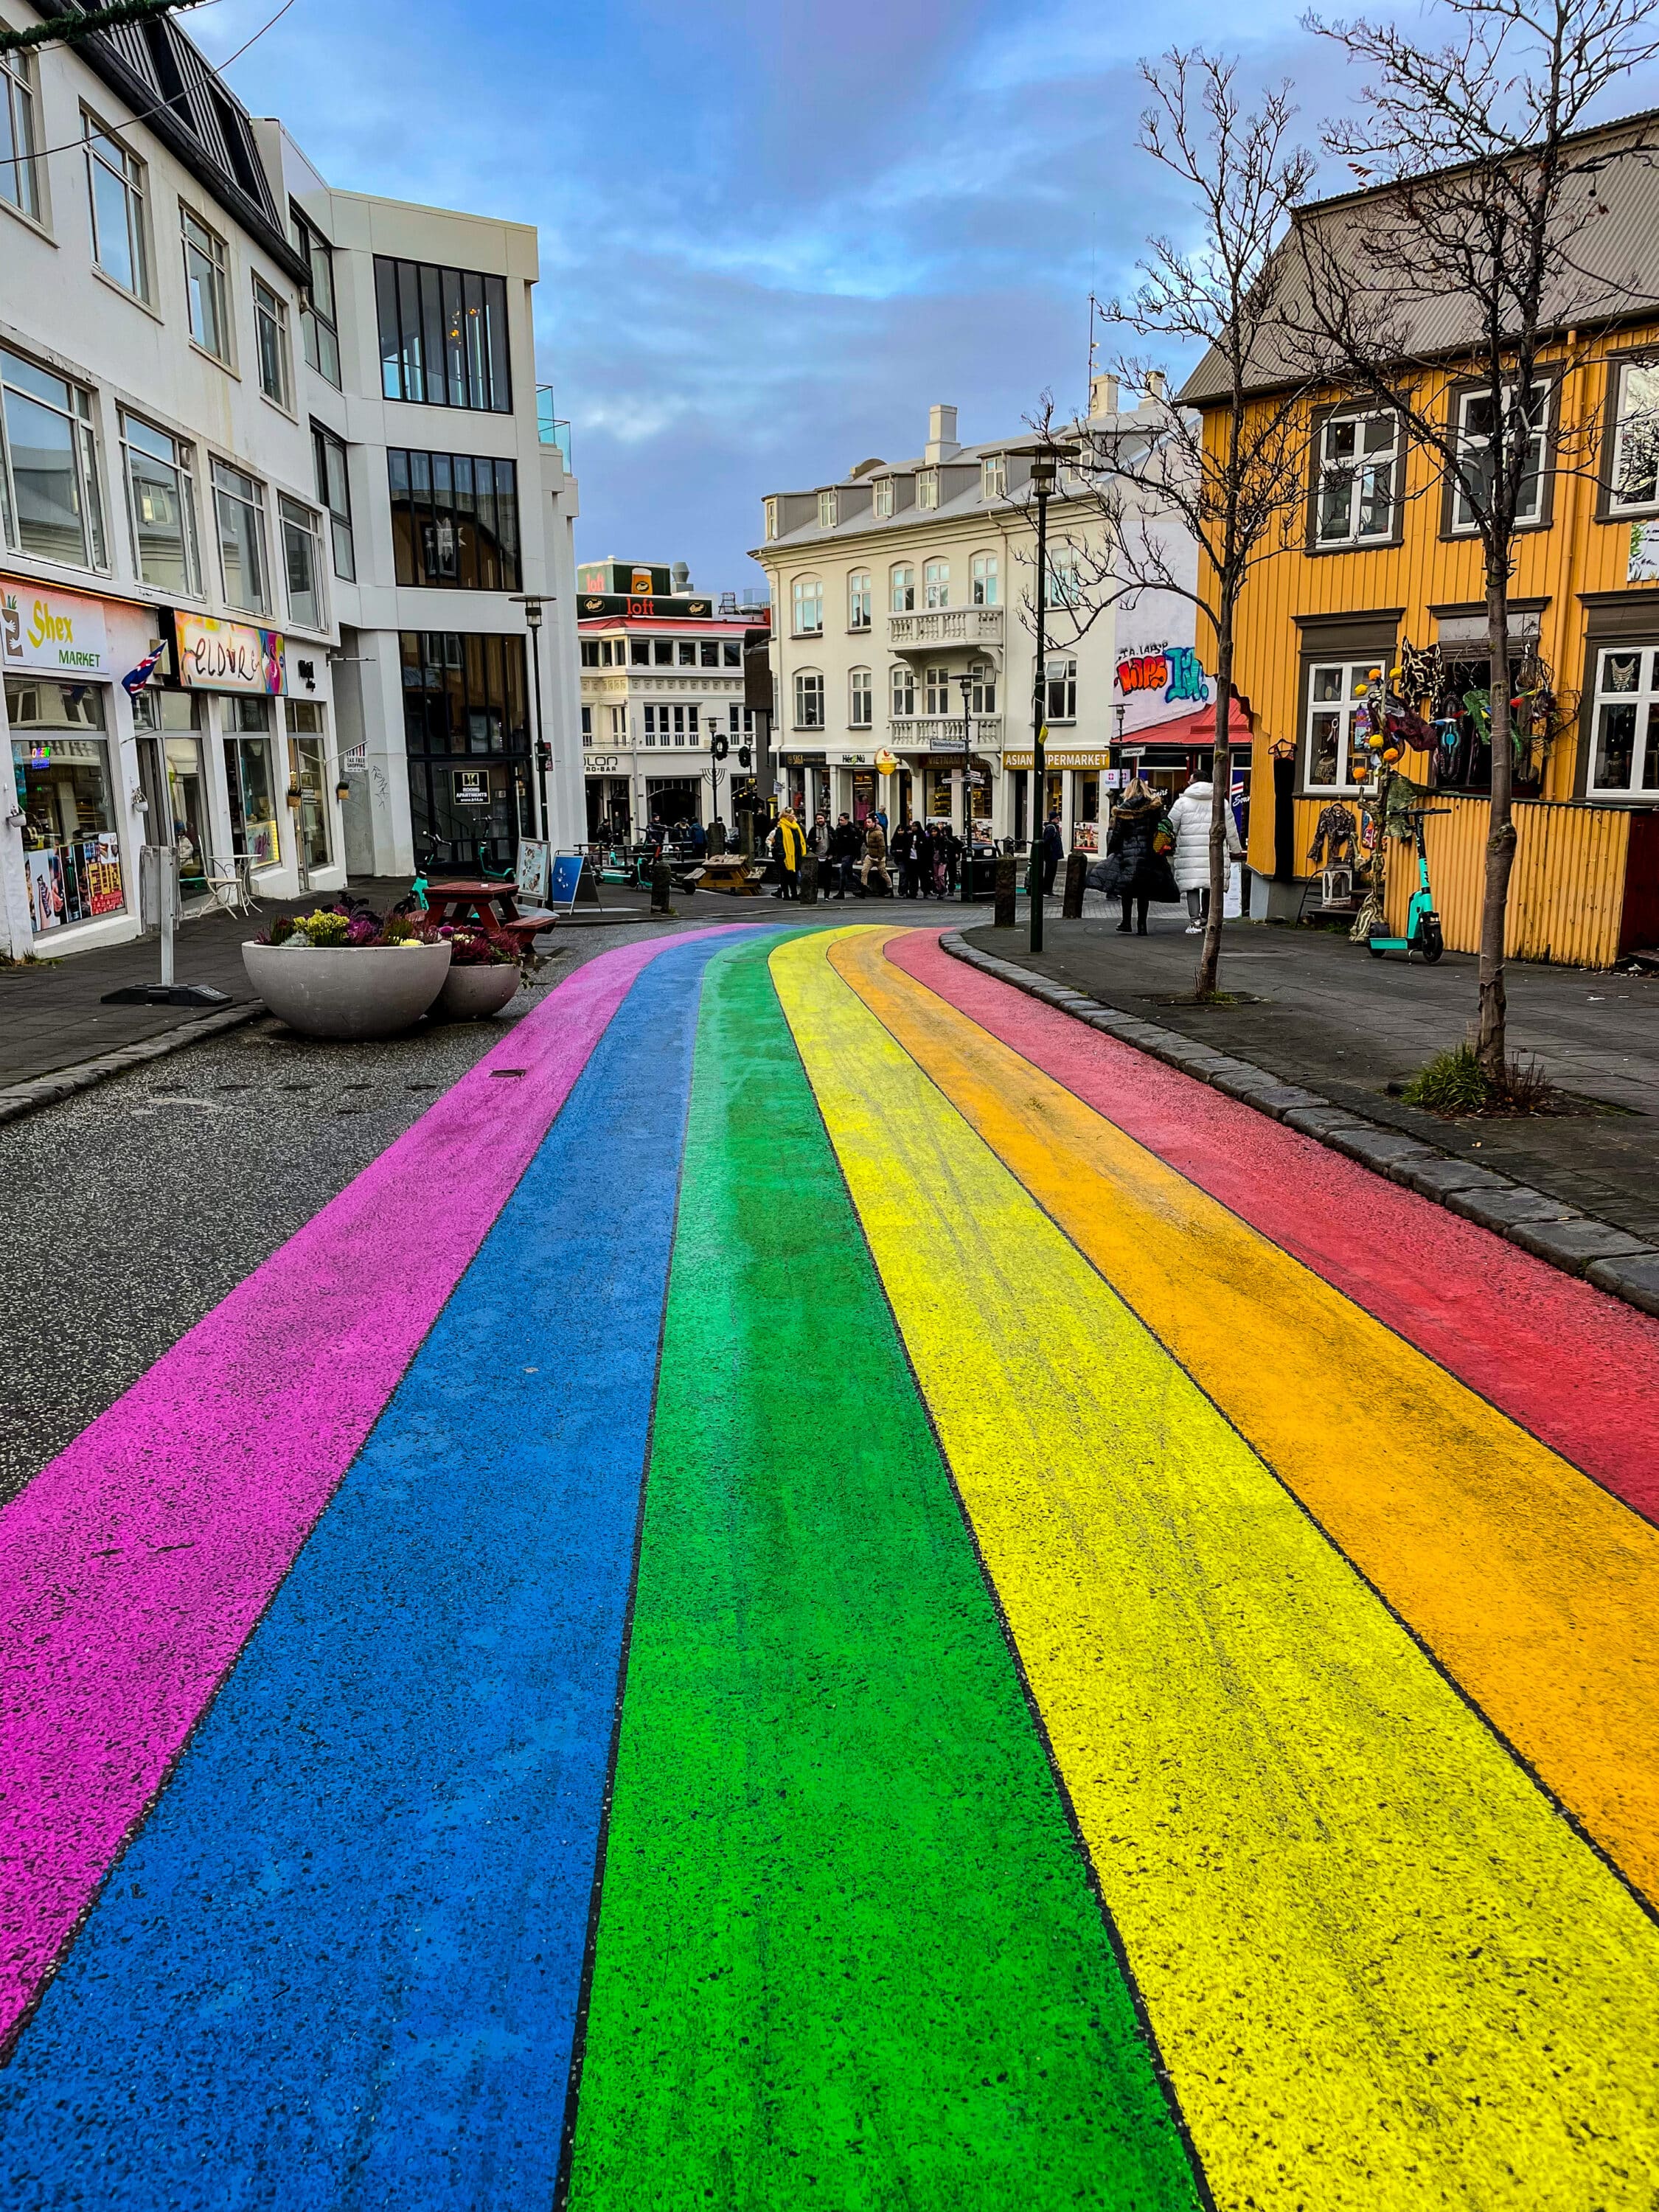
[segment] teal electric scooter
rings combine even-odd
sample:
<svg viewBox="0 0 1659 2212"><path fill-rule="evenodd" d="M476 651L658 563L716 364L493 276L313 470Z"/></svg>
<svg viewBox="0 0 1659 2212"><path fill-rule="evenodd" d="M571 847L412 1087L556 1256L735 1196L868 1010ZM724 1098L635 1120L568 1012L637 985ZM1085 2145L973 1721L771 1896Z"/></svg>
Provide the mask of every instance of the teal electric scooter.
<svg viewBox="0 0 1659 2212"><path fill-rule="evenodd" d="M1370 936L1366 941L1372 957L1380 957L1389 951L1418 952L1426 963L1437 963L1444 950L1441 924L1432 900L1423 823L1429 815L1450 813L1450 809L1414 809L1408 811L1418 862L1419 887L1410 901L1405 936L1398 937Z"/></svg>

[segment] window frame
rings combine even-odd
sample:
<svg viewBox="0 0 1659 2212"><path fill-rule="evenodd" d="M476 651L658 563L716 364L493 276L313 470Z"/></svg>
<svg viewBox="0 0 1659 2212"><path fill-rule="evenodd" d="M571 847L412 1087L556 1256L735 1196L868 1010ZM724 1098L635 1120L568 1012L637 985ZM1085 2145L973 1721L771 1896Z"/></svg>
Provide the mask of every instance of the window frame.
<svg viewBox="0 0 1659 2212"><path fill-rule="evenodd" d="M150 590L198 599L204 596L197 501L197 449L193 442L179 437L129 410L118 408L118 426L135 576ZM171 461L141 447L137 448L147 460L173 470L184 481L182 494L176 485L174 493L182 518L183 563L188 580L183 586L145 574L140 538L137 488L133 480L131 428L135 426L156 439L165 440L174 450Z"/></svg>
<svg viewBox="0 0 1659 2212"><path fill-rule="evenodd" d="M866 635L872 629L872 579L870 570L860 569L849 572L848 582L848 633Z"/></svg>
<svg viewBox="0 0 1659 2212"><path fill-rule="evenodd" d="M981 457L981 495L982 499L1006 499L1007 495L1007 456L1005 453Z"/></svg>
<svg viewBox="0 0 1659 2212"><path fill-rule="evenodd" d="M294 416L294 363L287 302L275 287L256 270L251 275L255 340L255 376L263 398L289 416ZM274 368L278 388L274 392L267 380L267 367ZM267 331L276 349L274 362L267 355Z"/></svg>
<svg viewBox="0 0 1659 2212"><path fill-rule="evenodd" d="M88 198L88 221L93 265L101 277L140 305L153 307L152 255L147 165L83 104L81 108L83 150ZM101 168L124 196L124 228L128 254L139 281L128 284L100 258L96 173ZM121 169L98 149L108 147L121 158Z"/></svg>
<svg viewBox="0 0 1659 2212"><path fill-rule="evenodd" d="M794 672L792 690L793 714L793 728L800 731L821 731L826 727L826 693L823 674L817 670L798 670Z"/></svg>
<svg viewBox="0 0 1659 2212"><path fill-rule="evenodd" d="M763 500L763 532L765 539L769 542L775 540L779 534L779 518L780 501L775 496L769 496Z"/></svg>
<svg viewBox="0 0 1659 2212"><path fill-rule="evenodd" d="M1068 610L1078 605L1081 598L1081 584L1077 559L1077 547L1065 543L1048 552L1045 588L1045 611Z"/></svg>
<svg viewBox="0 0 1659 2212"><path fill-rule="evenodd" d="M922 570L923 607L925 611L941 611L948 609L951 604L951 563L948 558L935 557L924 562Z"/></svg>
<svg viewBox="0 0 1659 2212"><path fill-rule="evenodd" d="M1659 623L1654 623L1649 636L1626 638L1591 635L1586 644L1594 678L1585 685L1580 796L1600 804L1652 806L1659 803ZM1621 787L1598 781L1596 775L1603 708L1624 700L1634 709L1635 722L1631 756L1631 780ZM1609 692L1605 681L1605 663L1614 655L1634 656L1638 663L1638 683L1627 692ZM1653 782L1635 781L1645 752ZM1646 744L1643 744L1644 708L1650 725ZM1645 666L1649 681L1640 680Z"/></svg>
<svg viewBox="0 0 1659 2212"><path fill-rule="evenodd" d="M395 580L400 587L466 592L515 592L522 589L523 565L520 475L515 459L388 445L386 451L388 504L392 526Z"/></svg>
<svg viewBox="0 0 1659 2212"><path fill-rule="evenodd" d="M972 555L970 561L970 604L976 607L998 607L1001 605L1000 592L1000 555L994 550Z"/></svg>
<svg viewBox="0 0 1659 2212"><path fill-rule="evenodd" d="M265 483L235 464L216 455L210 457L210 477L216 541L219 550L219 578L224 605L236 612L270 619L275 612ZM256 522L255 545L264 579L264 604L252 606L232 598L225 561L225 536L220 502L222 496L251 512ZM221 483L221 473L246 482L253 495L250 501L237 489Z"/></svg>
<svg viewBox="0 0 1659 2212"><path fill-rule="evenodd" d="M969 673L972 680L971 714L976 717L992 717L997 714L997 672L994 665L986 660L976 659L969 664Z"/></svg>
<svg viewBox="0 0 1659 2212"><path fill-rule="evenodd" d="M940 489L939 474L936 468L928 468L919 471L916 479L916 506L921 511L936 512L939 507Z"/></svg>
<svg viewBox="0 0 1659 2212"><path fill-rule="evenodd" d="M889 688L890 718L896 721L914 720L915 714L915 673L913 666L905 662L894 663L890 669ZM901 696L906 703L900 706Z"/></svg>
<svg viewBox="0 0 1659 2212"><path fill-rule="evenodd" d="M1653 438L1656 465L1656 487L1653 494L1639 500L1621 500L1618 492L1625 416L1625 381L1632 371L1644 371L1659 379L1659 348L1646 345L1613 356L1608 362L1595 520L1617 524L1659 514L1659 404L1653 410Z"/></svg>
<svg viewBox="0 0 1659 2212"><path fill-rule="evenodd" d="M40 89L36 57L30 49L20 48L0 52L0 96L4 100L8 143L13 150L0 161L0 202L40 230L46 229L46 210L40 125ZM9 171L19 185L15 193L7 190L3 180ZM25 150L18 150L21 139L27 140ZM24 118L25 127L20 133L19 115Z"/></svg>
<svg viewBox="0 0 1659 2212"><path fill-rule="evenodd" d="M927 719L951 719L955 702L952 698L953 672L948 665L931 664L925 666L922 674L922 689L924 702L924 714Z"/></svg>
<svg viewBox="0 0 1659 2212"><path fill-rule="evenodd" d="M191 345L203 356L234 374L237 372L228 243L182 198L179 202L181 248L185 273L187 331ZM208 343L198 332L191 264L192 250L206 265L212 280L211 292L224 349L220 351ZM191 237L191 225L208 243L204 246Z"/></svg>
<svg viewBox="0 0 1659 2212"><path fill-rule="evenodd" d="M1372 550L1401 544L1404 532L1406 440L1402 421L1395 410L1346 403L1316 410L1313 425L1313 462L1310 469L1305 550L1311 556ZM1387 463L1393 471L1387 532L1327 538L1322 534L1323 503L1328 480L1338 472L1325 459L1324 445L1328 431L1343 423L1362 424L1392 415L1395 432ZM1364 506L1362 486L1367 465L1363 454L1349 471L1349 519L1356 523Z"/></svg>
<svg viewBox="0 0 1659 2212"><path fill-rule="evenodd" d="M895 479L888 475L874 480L872 489L872 518L879 520L891 519L896 510Z"/></svg>
<svg viewBox="0 0 1659 2212"><path fill-rule="evenodd" d="M332 245L297 204L290 203L290 216L297 246L312 274L301 303L301 352L307 365L337 390L343 388L339 349L337 292L335 282ZM328 295L327 313L318 305L319 268Z"/></svg>
<svg viewBox="0 0 1659 2212"><path fill-rule="evenodd" d="M890 613L896 615L915 612L916 605L915 570L913 563L901 562L891 565L889 574L889 586ZM899 604L901 591L903 595L903 605ZM900 578L906 580L901 584Z"/></svg>
<svg viewBox="0 0 1659 2212"><path fill-rule="evenodd" d="M107 574L111 568L109 538L96 432L96 402L92 389L38 363L10 346L0 345L0 543L14 552L83 574ZM82 526L82 560L65 560L60 553L24 546L6 401L7 392L15 392L20 401L59 416L69 424ZM65 396L64 405L7 375L6 362L15 362L40 379L63 387Z"/></svg>
<svg viewBox="0 0 1659 2212"><path fill-rule="evenodd" d="M1375 781L1349 781L1348 771L1354 757L1352 728L1363 694L1352 689L1355 677L1368 679L1371 669L1389 665L1375 651L1357 653L1338 647L1304 651L1299 688L1301 705L1297 757L1298 795L1332 799L1360 799L1375 792ZM1314 714L1337 711L1344 720L1339 737L1339 780L1329 784L1313 781ZM1322 672L1341 672L1345 688L1337 697L1321 699L1316 696L1316 679Z"/></svg>
<svg viewBox="0 0 1659 2212"><path fill-rule="evenodd" d="M1052 654L1045 656L1043 677L1044 720L1048 726L1073 726L1077 720L1077 659L1076 655ZM1057 688L1060 703L1058 711L1055 706Z"/></svg>
<svg viewBox="0 0 1659 2212"><path fill-rule="evenodd" d="M510 415L514 411L510 301L504 276L377 253L374 258L380 397L392 403L447 407L461 411ZM475 318L478 327L458 335Z"/></svg>
<svg viewBox="0 0 1659 2212"><path fill-rule="evenodd" d="M289 622L309 630L326 631L329 621L323 538L318 510L280 490L276 495L276 534L281 547L284 598ZM290 578L289 532L304 538L309 551L312 576L312 595L315 602L314 620L296 613Z"/></svg>
<svg viewBox="0 0 1659 2212"><path fill-rule="evenodd" d="M822 579L813 574L792 579L792 636L798 638L822 637L823 634L823 589ZM815 610L816 620L811 618Z"/></svg>
<svg viewBox="0 0 1659 2212"><path fill-rule="evenodd" d="M848 671L848 727L852 729L869 729L873 727L873 672L869 666L860 665ZM861 718L859 710L860 698L863 703L864 712Z"/></svg>
<svg viewBox="0 0 1659 2212"><path fill-rule="evenodd" d="M836 490L831 489L819 491L817 495L817 508L818 527L825 529L832 529L837 526L838 504Z"/></svg>
<svg viewBox="0 0 1659 2212"><path fill-rule="evenodd" d="M1545 392L1542 415L1535 434L1542 445L1538 474L1539 496L1536 514L1525 519L1516 515L1516 531L1545 530L1553 525L1559 375L1548 371L1539 371L1533 379L1533 388ZM1465 541L1480 538L1479 523L1457 519L1463 494L1453 470L1444 471L1440 536L1445 539ZM1464 444L1463 413L1469 402L1489 397L1490 383L1484 380L1463 380L1452 386L1448 395L1448 422L1455 440L1455 451L1461 456ZM1505 393L1514 388L1506 383Z"/></svg>
<svg viewBox="0 0 1659 2212"><path fill-rule="evenodd" d="M319 506L329 517L333 573L337 578L348 582L356 582L355 534L350 499L349 447L336 434L313 419L311 427L317 495ZM334 505L335 489L330 464L336 452L339 457L339 489L344 501L343 508ZM341 565L343 545L345 565Z"/></svg>

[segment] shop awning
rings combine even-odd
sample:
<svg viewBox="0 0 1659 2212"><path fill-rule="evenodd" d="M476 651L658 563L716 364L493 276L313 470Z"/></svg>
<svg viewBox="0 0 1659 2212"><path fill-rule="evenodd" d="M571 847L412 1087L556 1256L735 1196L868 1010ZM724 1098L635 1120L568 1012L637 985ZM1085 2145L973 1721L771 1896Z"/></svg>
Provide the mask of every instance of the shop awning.
<svg viewBox="0 0 1659 2212"><path fill-rule="evenodd" d="M1189 715L1181 716L1125 733L1122 742L1126 750L1141 746L1186 748L1212 745L1214 731L1214 707L1208 704ZM1230 750L1249 750L1252 735L1249 723L1236 697L1230 703L1228 728Z"/></svg>

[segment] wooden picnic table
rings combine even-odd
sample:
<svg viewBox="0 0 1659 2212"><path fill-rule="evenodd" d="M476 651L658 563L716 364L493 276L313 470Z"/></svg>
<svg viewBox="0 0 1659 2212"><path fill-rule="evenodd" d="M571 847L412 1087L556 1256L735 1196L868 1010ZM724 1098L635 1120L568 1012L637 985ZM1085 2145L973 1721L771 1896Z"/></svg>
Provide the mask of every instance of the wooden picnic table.
<svg viewBox="0 0 1659 2212"><path fill-rule="evenodd" d="M696 884L697 890L737 896L755 896L760 892L765 874L765 863L759 860L746 861L740 852L707 856L698 864Z"/></svg>
<svg viewBox="0 0 1659 2212"><path fill-rule="evenodd" d="M550 909L519 909L515 884L510 881L487 879L431 881L427 884L428 921L435 929L447 924L455 929L473 928L518 957L527 950L534 936L552 925L556 918Z"/></svg>

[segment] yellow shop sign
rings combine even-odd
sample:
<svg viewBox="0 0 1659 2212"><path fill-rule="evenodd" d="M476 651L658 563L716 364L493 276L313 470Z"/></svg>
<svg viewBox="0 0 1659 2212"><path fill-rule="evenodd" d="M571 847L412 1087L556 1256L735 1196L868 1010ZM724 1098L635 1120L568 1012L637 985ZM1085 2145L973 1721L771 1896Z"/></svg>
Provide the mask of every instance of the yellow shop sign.
<svg viewBox="0 0 1659 2212"><path fill-rule="evenodd" d="M0 580L0 660L6 665L70 675L100 676L110 673L109 647L104 606L97 600L30 583Z"/></svg>

